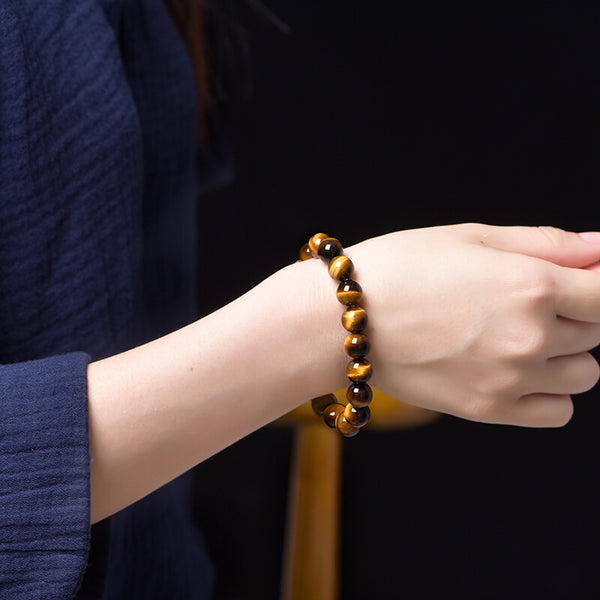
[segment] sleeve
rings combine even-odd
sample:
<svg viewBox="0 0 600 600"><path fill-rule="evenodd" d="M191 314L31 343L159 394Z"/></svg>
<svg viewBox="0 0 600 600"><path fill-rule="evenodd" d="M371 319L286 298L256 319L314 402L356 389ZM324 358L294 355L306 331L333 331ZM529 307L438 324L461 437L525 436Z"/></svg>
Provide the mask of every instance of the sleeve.
<svg viewBox="0 0 600 600"><path fill-rule="evenodd" d="M85 571L90 539L90 497L87 376L88 354L77 352L40 360L0 366L0 598L33 600L38 598L64 600L74 596Z"/></svg>

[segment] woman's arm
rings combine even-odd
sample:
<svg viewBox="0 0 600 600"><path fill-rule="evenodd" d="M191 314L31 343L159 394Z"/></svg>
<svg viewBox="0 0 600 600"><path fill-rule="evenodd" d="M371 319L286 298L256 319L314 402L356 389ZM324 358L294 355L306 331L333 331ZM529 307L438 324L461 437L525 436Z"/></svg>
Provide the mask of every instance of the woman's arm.
<svg viewBox="0 0 600 600"><path fill-rule="evenodd" d="M90 406L92 521L99 520L143 496L215 453L315 396L339 389L345 385L345 356L342 349L343 331L340 322L342 307L335 297L335 287L324 266L315 260L281 270L241 297L210 315L173 333L127 352L90 364L88 371Z"/></svg>
<svg viewBox="0 0 600 600"><path fill-rule="evenodd" d="M462 225L406 231L371 239L345 250L356 266L356 278L364 288L375 386L404 401L476 420L534 426L556 426L566 424L573 411L569 395L590 389L598 380L598 365L586 351L600 343L600 274L580 269L600 260L600 245L552 228L506 228L477 225ZM320 260L294 264L284 268L229 305L180 330L145 345L89 365L92 522L98 521L144 496L215 453L313 397L345 387L344 330L339 322L344 307L335 299L335 285Z"/></svg>

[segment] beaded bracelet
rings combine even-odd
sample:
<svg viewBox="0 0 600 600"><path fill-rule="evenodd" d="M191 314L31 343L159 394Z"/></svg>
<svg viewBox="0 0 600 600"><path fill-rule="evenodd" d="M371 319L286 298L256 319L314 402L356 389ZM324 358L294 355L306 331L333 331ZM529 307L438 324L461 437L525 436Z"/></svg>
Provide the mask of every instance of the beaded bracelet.
<svg viewBox="0 0 600 600"><path fill-rule="evenodd" d="M320 258L327 263L330 276L340 282L336 292L337 299L347 308L342 316L342 325L349 333L344 343L344 350L351 358L346 369L346 374L351 383L346 392L347 405L340 404L334 394L328 394L313 399L311 403L314 411L318 416L323 418L326 425L337 430L345 437L354 437L368 421L370 417L369 405L372 399L372 389L367 383L372 374L372 364L365 358L370 348L369 341L363 332L367 324L367 315L365 310L358 305L362 296L362 287L351 277L355 268L349 257L343 255L343 247L339 241L322 233L317 233L300 249L300 260L307 260L313 258Z"/></svg>

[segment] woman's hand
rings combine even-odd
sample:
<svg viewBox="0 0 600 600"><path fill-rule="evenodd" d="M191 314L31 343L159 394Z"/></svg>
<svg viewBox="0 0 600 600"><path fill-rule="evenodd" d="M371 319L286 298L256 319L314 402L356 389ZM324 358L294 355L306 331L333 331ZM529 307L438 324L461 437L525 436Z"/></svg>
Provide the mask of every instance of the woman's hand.
<svg viewBox="0 0 600 600"><path fill-rule="evenodd" d="M569 394L590 389L598 378L598 365L586 351L600 343L600 275L589 267L600 259L600 244L554 229L488 227L481 225L461 225L400 232L368 240L346 250L356 265L357 279L364 288L374 371L373 384L400 400L474 420L535 426L555 426L567 423L573 411ZM320 260L289 265L221 309L189 325L146 344L89 364L88 375L92 504L92 523L116 512L244 436L316 396L347 386L340 305Z"/></svg>
<svg viewBox="0 0 600 600"><path fill-rule="evenodd" d="M578 235L553 228L505 227L466 224L404 231L370 239L346 250L356 266L356 277L365 290L364 304L369 316L370 357L374 366L372 385L403 401L472 420L528 426L561 426L568 422L574 410L570 395L591 389L599 378L599 366L588 351L600 343L600 273L583 269L600 260L600 244L587 241Z"/></svg>

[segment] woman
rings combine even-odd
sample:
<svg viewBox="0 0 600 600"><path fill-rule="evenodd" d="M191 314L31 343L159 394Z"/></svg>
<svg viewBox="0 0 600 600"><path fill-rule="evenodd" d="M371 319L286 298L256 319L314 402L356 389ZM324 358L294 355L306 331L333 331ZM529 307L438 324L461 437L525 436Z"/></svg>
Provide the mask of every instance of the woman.
<svg viewBox="0 0 600 600"><path fill-rule="evenodd" d="M199 190L213 184L222 174L205 146L197 148L197 90L202 100L202 68L194 69L171 15L161 0L86 0L75 4L61 0L0 0L0 365L0 596L14 598L210 598L211 572L201 538L190 520L185 472L204 459L311 398L346 386L341 308L324 266L316 259L288 266L218 312L196 320L195 203ZM405 401L478 421L545 427L565 425L573 412L570 396L596 384L599 367L587 351L600 343L600 276L588 267L600 260L600 233L577 235L549 228L500 228L471 224L401 232L376 238L346 249L364 291L375 386ZM220 249L203 248L203 261Z"/></svg>

